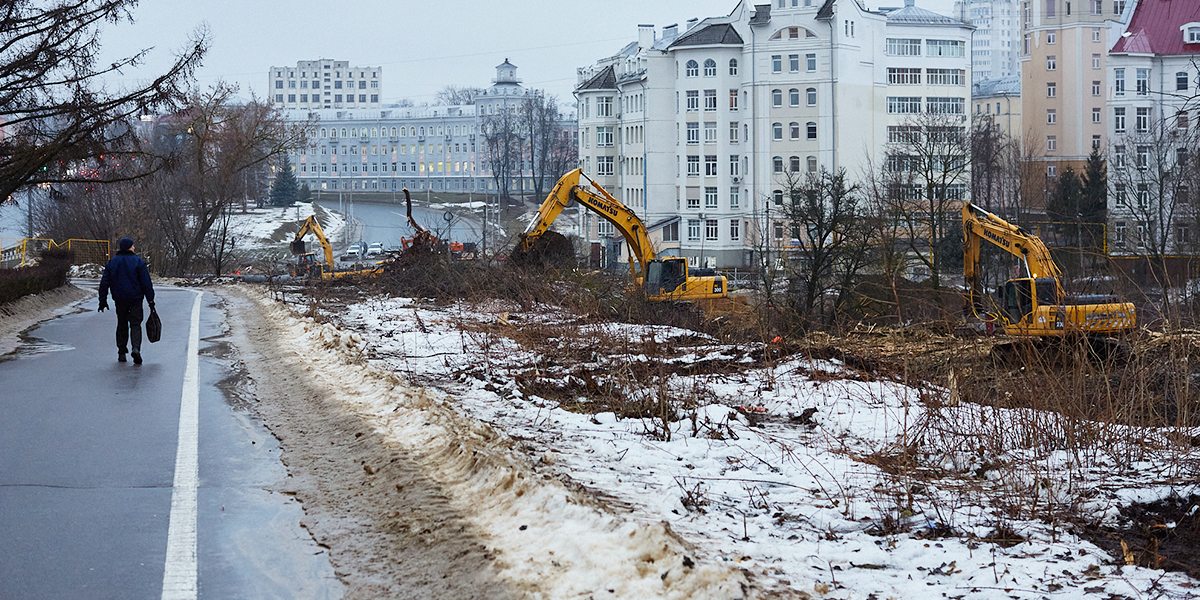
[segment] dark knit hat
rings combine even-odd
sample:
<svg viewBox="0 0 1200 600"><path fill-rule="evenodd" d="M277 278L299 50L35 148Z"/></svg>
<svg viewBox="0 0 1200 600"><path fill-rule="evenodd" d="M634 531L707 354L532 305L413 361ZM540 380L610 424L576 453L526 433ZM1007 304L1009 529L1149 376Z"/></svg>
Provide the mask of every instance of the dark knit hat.
<svg viewBox="0 0 1200 600"><path fill-rule="evenodd" d="M133 247L134 241L126 236L119 241L119 249L123 251L128 250Z"/></svg>

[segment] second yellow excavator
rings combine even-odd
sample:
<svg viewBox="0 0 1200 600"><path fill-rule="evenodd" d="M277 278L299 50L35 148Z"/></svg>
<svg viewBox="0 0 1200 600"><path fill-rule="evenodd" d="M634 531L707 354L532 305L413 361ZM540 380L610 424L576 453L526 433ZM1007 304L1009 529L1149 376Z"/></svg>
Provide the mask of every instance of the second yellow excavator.
<svg viewBox="0 0 1200 600"><path fill-rule="evenodd" d="M971 203L964 203L962 210L964 237L964 274L968 288L969 308L977 314L984 296L980 290L978 265L982 240L986 240L1020 259L1026 276L1009 280L1004 284L999 304L989 315L1001 324L1006 334L1023 337L1054 338L1076 333L1099 337L1121 333L1136 328L1136 312L1133 303L1111 301L1111 298L1083 297L1072 300L1067 298L1061 283L1062 274L1044 243L1036 236ZM1105 302L1091 302L1094 300L1110 300Z"/></svg>
<svg viewBox="0 0 1200 600"><path fill-rule="evenodd" d="M303 223L290 245L291 253L297 257L297 261L292 270L292 275L300 277L309 277L323 279L329 279L360 276L373 276L379 273L378 265L366 266L357 262L352 270L335 271L335 263L332 248L315 216L309 216ZM319 261L315 252L307 252L304 238L309 233L313 234L322 248L324 257L324 263Z"/></svg>
<svg viewBox="0 0 1200 600"><path fill-rule="evenodd" d="M621 233L636 264L630 260L630 269L636 285L644 289L648 299L658 301L692 301L727 297L727 279L709 269L690 269L685 257L658 257L642 221L637 215L589 178L578 168L562 176L551 191L524 232L520 234L517 251L528 252L547 231L560 214L573 200L604 218ZM586 180L587 186L581 184L581 179Z"/></svg>

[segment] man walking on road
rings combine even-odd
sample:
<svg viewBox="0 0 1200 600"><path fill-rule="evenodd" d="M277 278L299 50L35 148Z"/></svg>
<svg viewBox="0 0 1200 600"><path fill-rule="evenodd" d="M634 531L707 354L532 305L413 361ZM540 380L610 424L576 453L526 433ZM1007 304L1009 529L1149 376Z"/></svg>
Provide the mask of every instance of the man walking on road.
<svg viewBox="0 0 1200 600"><path fill-rule="evenodd" d="M153 311L154 305L154 292L145 261L134 253L134 244L130 238L122 238L119 243L119 252L111 258L105 266L99 288L99 313L108 308L107 297L110 290L115 304L117 319L116 340L119 362L126 362L127 342L131 342L132 357L135 364L143 364L140 351L142 335L141 325L143 318L142 302L144 297Z"/></svg>

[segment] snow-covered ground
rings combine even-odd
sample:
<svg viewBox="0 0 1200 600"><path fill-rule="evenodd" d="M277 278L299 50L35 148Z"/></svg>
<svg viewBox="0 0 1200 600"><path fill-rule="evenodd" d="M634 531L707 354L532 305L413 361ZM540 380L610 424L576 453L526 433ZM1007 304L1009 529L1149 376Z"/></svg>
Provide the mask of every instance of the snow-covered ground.
<svg viewBox="0 0 1200 600"><path fill-rule="evenodd" d="M327 238L331 240L341 239L346 222L344 216L337 212L321 209L313 202L298 202L288 207L268 207L260 209L251 209L246 213L234 213L232 230L246 246L258 249L278 249L283 252L287 252L287 243L294 237L295 229L285 234L280 233L281 227L290 224L298 227L304 220L320 211L318 219Z"/></svg>
<svg viewBox="0 0 1200 600"><path fill-rule="evenodd" d="M377 298L355 304L339 315L354 353L414 384L437 390L441 402L522 442L544 469L582 486L614 511L642 524L666 522L706 558L746 570L768 588L797 590L833 598L891 598L1194 597L1196 582L1183 575L1116 563L1108 554L1065 528L1035 516L1073 509L1112 524L1120 505L1195 492L1196 466L1191 449L1174 447L1165 432L1106 432L1113 440L1089 455L1018 443L1024 429L1063 426L1053 415L956 404L952 390L912 386L862 374L838 362L791 357L772 364L693 332L664 327L611 324L570 324L570 317L550 309L523 314L506 306L438 306L409 299ZM692 398L694 404L674 421L569 411L571 402L521 392L532 380L569 385L586 369L630 365L630 378L592 383L617 386L631 397ZM569 366L547 349L576 352L581 341L618 349ZM962 440L982 435L1014 438L1005 456L993 455ZM656 361L691 367L652 381L635 376L636 366ZM1148 451L1132 464L1117 460L1122 440L1134 439ZM906 448L917 454L921 474L895 466L904 462ZM540 345L518 342L532 332L547 336ZM554 546L517 538L512 545L534 544L529 553ZM385 399L377 409L386 414L404 409ZM644 348L672 348L662 356L648 356ZM694 368L707 363L741 368ZM560 526L572 530L569 515Z"/></svg>

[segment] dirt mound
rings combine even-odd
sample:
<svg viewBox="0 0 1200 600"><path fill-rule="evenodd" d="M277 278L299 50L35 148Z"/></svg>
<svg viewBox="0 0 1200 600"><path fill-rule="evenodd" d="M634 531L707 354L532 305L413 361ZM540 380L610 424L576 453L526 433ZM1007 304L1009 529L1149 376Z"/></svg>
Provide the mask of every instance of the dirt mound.
<svg viewBox="0 0 1200 600"><path fill-rule="evenodd" d="M1200 577L1200 508L1200 496L1193 495L1186 498L1173 497L1150 503L1136 503L1120 509L1122 526L1113 528L1093 527L1083 532L1085 537L1110 553L1120 562L1158 569L1182 572L1192 577Z"/></svg>
<svg viewBox="0 0 1200 600"><path fill-rule="evenodd" d="M577 264L573 246L565 236L556 232L548 231L539 237L529 250L521 250L519 246L513 250L509 258L510 264L518 266L536 266L560 268L574 268Z"/></svg>

